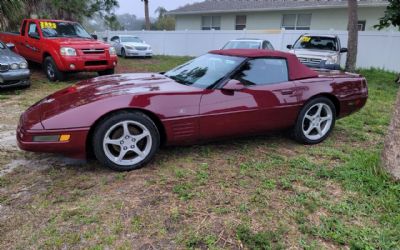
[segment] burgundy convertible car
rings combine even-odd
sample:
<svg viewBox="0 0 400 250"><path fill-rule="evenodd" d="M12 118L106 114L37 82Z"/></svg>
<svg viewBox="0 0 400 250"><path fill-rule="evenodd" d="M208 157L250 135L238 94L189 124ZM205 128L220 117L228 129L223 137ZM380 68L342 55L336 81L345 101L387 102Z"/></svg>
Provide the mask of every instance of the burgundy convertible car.
<svg viewBox="0 0 400 250"><path fill-rule="evenodd" d="M32 106L21 117L17 132L18 143L21 149L38 152L53 152L62 153L72 157L86 157L87 152L93 152L97 159L106 166L119 171L137 169L152 159L161 144L170 145L180 145L253 134L260 134L273 130L292 129L294 137L297 141L307 144L316 144L326 139L334 126L336 119L346 116L360 109L365 105L368 95L366 80L359 75L334 71L318 73L308 68L299 62L295 55L277 51L255 50L223 50L210 52L164 73L125 74L100 77L84 81L50 95Z"/></svg>

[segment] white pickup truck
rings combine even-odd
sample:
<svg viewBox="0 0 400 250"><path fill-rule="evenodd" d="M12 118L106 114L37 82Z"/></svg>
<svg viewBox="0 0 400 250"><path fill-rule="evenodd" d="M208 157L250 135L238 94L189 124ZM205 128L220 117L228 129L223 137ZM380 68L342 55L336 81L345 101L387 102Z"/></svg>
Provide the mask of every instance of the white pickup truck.
<svg viewBox="0 0 400 250"><path fill-rule="evenodd" d="M290 53L294 53L299 58L300 62L310 67L315 68L338 70L340 69L341 55L347 52L347 48L342 48L339 37L336 35L322 35L302 34L296 41L293 45L286 45Z"/></svg>

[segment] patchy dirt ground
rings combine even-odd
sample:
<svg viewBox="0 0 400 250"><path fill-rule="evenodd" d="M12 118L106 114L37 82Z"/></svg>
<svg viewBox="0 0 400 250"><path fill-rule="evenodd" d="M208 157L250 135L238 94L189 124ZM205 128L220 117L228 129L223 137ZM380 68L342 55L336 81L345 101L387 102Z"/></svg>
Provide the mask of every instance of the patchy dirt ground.
<svg viewBox="0 0 400 250"><path fill-rule="evenodd" d="M371 77L370 92L372 101L377 105L369 105L362 112L338 122L336 129L328 141L316 146L297 145L284 134L276 134L252 138L231 140L212 144L161 149L155 160L142 169L127 173L116 173L102 167L95 161L78 161L53 154L36 154L20 151L15 142L15 129L20 113L39 99L78 80L94 76L90 74L73 75L70 82L53 84L47 82L36 67L33 76L33 84L30 89L6 91L0 94L0 249L182 249L266 249L289 248L332 249L357 247L390 249L398 246L399 221L395 219L399 206L398 185L390 181L375 168L394 101L396 87L388 85L392 74L378 75L379 82L372 77L378 72L367 72ZM121 60L118 72L143 71L161 71L183 62L188 58L157 57L150 60Z"/></svg>

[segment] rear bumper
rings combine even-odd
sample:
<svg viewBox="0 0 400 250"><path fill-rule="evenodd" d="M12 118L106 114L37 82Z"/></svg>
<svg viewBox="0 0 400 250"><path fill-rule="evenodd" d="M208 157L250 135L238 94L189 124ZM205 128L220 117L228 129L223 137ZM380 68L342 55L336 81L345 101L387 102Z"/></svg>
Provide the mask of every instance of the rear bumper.
<svg viewBox="0 0 400 250"><path fill-rule="evenodd" d="M111 56L103 54L101 55L90 55L66 56L60 58L61 62L61 67L59 64L59 70L66 72L80 72L84 71L91 72L95 72L102 71L115 68L117 64L117 56Z"/></svg>
<svg viewBox="0 0 400 250"><path fill-rule="evenodd" d="M29 69L21 69L19 70L10 70L6 72L1 72L0 75L0 88L19 87L23 87L30 86L30 73Z"/></svg>
<svg viewBox="0 0 400 250"><path fill-rule="evenodd" d="M89 130L89 128L70 129L56 130L26 130L19 126L18 126L16 135L17 143L20 149L27 151L35 152L50 153L59 153L71 157L81 159L86 159L86 141ZM60 135L63 134L70 134L70 140L66 142L34 142L33 140L34 136L41 136Z"/></svg>

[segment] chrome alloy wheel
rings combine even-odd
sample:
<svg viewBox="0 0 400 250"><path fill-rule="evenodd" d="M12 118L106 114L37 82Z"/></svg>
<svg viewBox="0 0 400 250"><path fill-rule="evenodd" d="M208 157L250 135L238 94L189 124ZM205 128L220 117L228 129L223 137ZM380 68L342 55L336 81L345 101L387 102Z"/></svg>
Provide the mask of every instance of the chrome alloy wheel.
<svg viewBox="0 0 400 250"><path fill-rule="evenodd" d="M332 125L333 121L333 114L332 110L330 106L324 103L317 103L309 108L306 113L303 119L302 124L302 130L304 135L307 139L315 141L320 139L326 135L329 131Z"/></svg>
<svg viewBox="0 0 400 250"><path fill-rule="evenodd" d="M55 77L55 73L54 66L50 63L48 63L47 66L47 73L49 77L53 79Z"/></svg>
<svg viewBox="0 0 400 250"><path fill-rule="evenodd" d="M105 134L103 141L103 147L106 157L111 161L116 164L123 166L127 166L136 164L144 160L149 154L151 150L152 146L152 138L149 129L141 123L134 121L122 121L109 128Z"/></svg>

